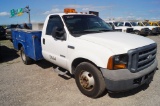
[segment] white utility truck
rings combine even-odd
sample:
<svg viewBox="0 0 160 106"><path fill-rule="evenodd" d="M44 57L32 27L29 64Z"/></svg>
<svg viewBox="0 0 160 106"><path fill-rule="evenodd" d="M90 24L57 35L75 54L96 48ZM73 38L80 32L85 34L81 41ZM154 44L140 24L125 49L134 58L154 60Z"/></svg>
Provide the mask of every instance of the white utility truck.
<svg viewBox="0 0 160 106"><path fill-rule="evenodd" d="M147 36L148 35L150 31L148 27L144 26L140 26L135 22L125 21L120 22L121 24L121 26L125 26L132 27L134 31L134 33L138 35L142 35Z"/></svg>
<svg viewBox="0 0 160 106"><path fill-rule="evenodd" d="M57 13L48 15L44 23L42 31L28 30L12 30L13 45L15 49L20 50L20 54L24 64L30 64L31 60L37 60L44 59L56 65L60 69L64 69L72 74L79 89L83 94L89 97L95 98L100 96L106 90L113 92L119 92L129 90L137 87L143 84L150 83L157 69L157 65L158 63L156 57L157 49L157 45L154 41L150 39L145 37L127 33L117 32L112 31L110 27L100 18L92 14L88 14L74 13L76 11L73 9L65 9L64 13ZM67 13L71 11L73 13Z"/></svg>
<svg viewBox="0 0 160 106"><path fill-rule="evenodd" d="M109 24L110 24L113 29L113 30L123 32L130 33L134 33L133 28L126 26L122 26L120 22L112 21L104 21Z"/></svg>

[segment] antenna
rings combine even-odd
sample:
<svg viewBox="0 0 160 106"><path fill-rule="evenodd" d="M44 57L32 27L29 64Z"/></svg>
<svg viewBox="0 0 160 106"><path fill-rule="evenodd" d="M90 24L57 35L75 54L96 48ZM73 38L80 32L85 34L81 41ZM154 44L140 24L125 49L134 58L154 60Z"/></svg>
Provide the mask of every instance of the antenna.
<svg viewBox="0 0 160 106"><path fill-rule="evenodd" d="M29 20L28 20L30 24L31 22L30 17L30 13L31 9L30 11L29 6L26 6L25 8L25 12L29 14L28 15Z"/></svg>

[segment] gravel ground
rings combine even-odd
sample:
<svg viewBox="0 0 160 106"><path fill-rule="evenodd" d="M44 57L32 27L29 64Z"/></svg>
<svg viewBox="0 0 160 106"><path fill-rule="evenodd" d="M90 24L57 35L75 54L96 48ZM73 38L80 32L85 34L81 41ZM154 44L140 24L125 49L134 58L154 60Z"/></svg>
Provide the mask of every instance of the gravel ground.
<svg viewBox="0 0 160 106"><path fill-rule="evenodd" d="M150 85L148 86L145 85L130 91L121 93L112 94L106 93L101 97L97 99L92 99L87 97L80 93L73 78L67 77L62 77L57 74L52 68L52 64L44 60L35 63L31 65L24 65L22 62L18 52L14 50L11 42L7 40L0 40L1 47L0 52L1 57L0 64L0 106L80 106L78 105L87 106L160 106L160 73L158 69ZM160 59L160 36L147 36L152 39L158 43L158 50L157 59ZM158 65L160 66L160 61Z"/></svg>

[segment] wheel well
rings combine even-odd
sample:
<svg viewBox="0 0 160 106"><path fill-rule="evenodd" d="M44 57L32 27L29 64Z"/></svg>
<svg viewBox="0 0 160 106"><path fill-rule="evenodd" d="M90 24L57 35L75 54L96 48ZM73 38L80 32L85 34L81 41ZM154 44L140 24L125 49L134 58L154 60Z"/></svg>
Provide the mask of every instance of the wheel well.
<svg viewBox="0 0 160 106"><path fill-rule="evenodd" d="M20 50L22 46L22 44L20 42L18 45L18 50Z"/></svg>
<svg viewBox="0 0 160 106"><path fill-rule="evenodd" d="M99 70L99 67L91 61L87 59L82 58L79 58L75 59L72 63L72 74L74 74L76 68L80 63L84 62L88 62L92 64L98 68Z"/></svg>

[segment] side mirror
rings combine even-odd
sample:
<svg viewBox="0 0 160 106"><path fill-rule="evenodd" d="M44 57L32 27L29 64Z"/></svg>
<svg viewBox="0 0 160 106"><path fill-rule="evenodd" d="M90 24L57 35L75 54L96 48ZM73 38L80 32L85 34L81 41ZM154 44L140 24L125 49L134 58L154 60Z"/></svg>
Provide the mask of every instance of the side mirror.
<svg viewBox="0 0 160 106"><path fill-rule="evenodd" d="M66 40L65 32L64 28L61 28L56 26L56 27L53 28L52 33L52 37L59 40Z"/></svg>

